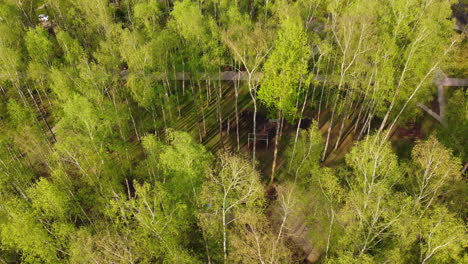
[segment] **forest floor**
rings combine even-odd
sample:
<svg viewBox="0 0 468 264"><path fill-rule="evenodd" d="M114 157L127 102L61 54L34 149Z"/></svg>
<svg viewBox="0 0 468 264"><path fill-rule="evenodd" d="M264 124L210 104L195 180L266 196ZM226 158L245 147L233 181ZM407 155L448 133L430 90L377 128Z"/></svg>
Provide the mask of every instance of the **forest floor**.
<svg viewBox="0 0 468 264"><path fill-rule="evenodd" d="M197 115L194 103L190 102L181 107L181 117L175 120L172 127L176 129L188 132L195 138L199 139L199 129L203 135L201 143L208 149L214 153L224 150L236 151L241 150L246 156L250 157L252 150L252 144L248 144L248 134L252 132L253 125L251 119L246 118L246 113L251 115L253 111L253 104L247 87L239 87L238 103L239 125L238 123L239 135L239 146L237 143L237 136L235 104L235 93L232 83L225 83L222 88L222 98L220 105L222 120L222 129L220 130L216 96L212 90L211 100L204 101L204 118L205 124L203 125L201 109ZM343 160L344 156L353 145L355 134L351 120L345 120L341 140L336 148L336 142L342 122L335 122L331 131L329 151L323 164L328 166L339 163ZM256 157L258 161L258 167L264 176L271 174L271 165L273 161L274 141L274 137L269 137L268 149L264 142L258 142L256 148ZM293 141L296 132L297 124L290 124L285 121L283 132L278 152L278 168L281 168L281 164L284 162L282 154L292 139ZM331 113L328 111L322 111L319 118L320 122L319 127L325 137L329 126ZM257 122L260 123L268 117L265 109L260 108L257 114ZM304 113L304 118L317 119L317 113Z"/></svg>

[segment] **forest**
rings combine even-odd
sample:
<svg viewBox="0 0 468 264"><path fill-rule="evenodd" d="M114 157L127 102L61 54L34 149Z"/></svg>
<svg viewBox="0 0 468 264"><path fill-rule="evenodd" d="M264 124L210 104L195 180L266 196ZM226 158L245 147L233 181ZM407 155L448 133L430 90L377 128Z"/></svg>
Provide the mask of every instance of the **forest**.
<svg viewBox="0 0 468 264"><path fill-rule="evenodd" d="M468 76L468 0L0 0L0 264L21 263L127 264L148 263L238 263L242 264L323 263L337 264L404 263L439 264L468 262Z"/></svg>

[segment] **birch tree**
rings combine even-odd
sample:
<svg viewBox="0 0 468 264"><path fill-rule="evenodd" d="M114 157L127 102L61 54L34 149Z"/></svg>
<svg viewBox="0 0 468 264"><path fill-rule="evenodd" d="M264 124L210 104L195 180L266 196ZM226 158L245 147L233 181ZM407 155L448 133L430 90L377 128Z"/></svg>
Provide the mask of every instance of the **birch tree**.
<svg viewBox="0 0 468 264"><path fill-rule="evenodd" d="M184 246L187 246L187 240L190 223L186 217L188 208L176 200L167 192L162 184L156 182L152 185L147 183L142 185L135 182L135 197L129 197L125 194L115 194L113 199L107 212L108 216L115 221L113 226L122 233L128 235L130 240L127 244L130 248L131 252L134 256L134 261L151 261L151 259L160 259L165 262L192 263L197 260L188 251ZM118 262L123 263L123 259Z"/></svg>
<svg viewBox="0 0 468 264"><path fill-rule="evenodd" d="M446 1L429 1L421 5L418 1L398 1L389 5L389 9L397 15L392 18L394 24L388 24L385 30L394 34L389 35L382 32L382 41L387 47L389 59L388 63L397 67L386 68L392 72L390 75L393 80L390 84L390 98L386 104L387 108L380 127L379 132L388 127L388 121L394 109L400 109L400 112L406 109L408 104L414 97L423 96L427 96L427 88L426 84L430 81L430 77L438 67L442 59L447 53L453 45L452 40L452 23L445 18L450 14L450 3ZM398 119L401 115L397 110L393 116ZM414 15L405 15L410 12ZM404 38L405 42L398 40ZM414 105L417 100L413 101Z"/></svg>
<svg viewBox="0 0 468 264"><path fill-rule="evenodd" d="M247 82L250 95L254 106L253 125L253 139L252 164L255 164L256 138L256 134L257 98L257 90L259 86L259 80L257 75L271 50L273 48L271 44L272 32L266 25L262 25L260 22L254 23L246 16L241 14L236 7L233 7L229 10L231 23L230 23L229 27L223 35L223 40L229 48L234 57L243 65L247 72Z"/></svg>
<svg viewBox="0 0 468 264"><path fill-rule="evenodd" d="M428 217L423 218L418 226L420 227L420 256L419 260L421 264L430 263L448 263L452 261L464 261L461 252L464 245L467 241L468 237L462 223L452 214L441 208L436 208L431 212L429 212Z"/></svg>
<svg viewBox="0 0 468 264"><path fill-rule="evenodd" d="M465 244L468 238L462 222L455 215L442 205L437 204L426 210L423 208L402 216L402 220L396 226L395 233L397 240L395 240L395 249L388 253L387 259L391 261L423 263L444 263L463 262L466 257L462 252L464 242ZM425 211L424 215L420 214Z"/></svg>
<svg viewBox="0 0 468 264"><path fill-rule="evenodd" d="M278 110L278 120L282 120L285 117L290 120L294 119L297 111L296 101L301 89L300 85L303 78L307 79L307 66L311 51L308 42L307 36L300 18L288 16L282 19L280 29L274 43L274 47L265 63L265 71L261 83L261 88L258 93L258 99L273 111ZM281 133L280 131L282 122L277 122L277 126L275 138L275 145L270 183L273 183L276 167L276 162Z"/></svg>
<svg viewBox="0 0 468 264"><path fill-rule="evenodd" d="M293 259L292 252L285 244L284 234L285 230L277 231L268 220L263 211L255 208L253 209L249 209L242 213L234 224L234 231L230 240L232 251L229 259L234 262L271 264L278 263L295 263Z"/></svg>
<svg viewBox="0 0 468 264"><path fill-rule="evenodd" d="M199 220L202 227L207 233L209 237L211 237L221 245L221 256L220 261L227 263L229 259L230 249L229 241L230 231L233 224L240 217L246 209L262 205L263 201L263 195L258 173L242 158L225 154L220 155L219 168L209 176L209 178L202 188L200 195L200 205L198 215Z"/></svg>
<svg viewBox="0 0 468 264"><path fill-rule="evenodd" d="M429 208L434 203L436 199L450 183L455 184L460 179L461 163L457 158L453 157L451 151L447 149L432 136L426 141L417 143L412 151L412 160L417 164L418 168L415 179L416 184L415 195L417 203L424 208Z"/></svg>
<svg viewBox="0 0 468 264"><path fill-rule="evenodd" d="M365 139L357 144L346 157L346 163L353 169L353 178L346 180L349 187L349 195L346 200L346 204L341 215L341 221L346 223L347 235L340 238L338 245L339 250L347 248L354 254L361 257L381 244L390 239L389 233L392 228L400 219L401 215L409 206L409 198L401 194L393 192L392 187L400 176L400 169L395 155L392 151L388 143L382 148L374 144L375 135ZM349 232L350 229L354 231Z"/></svg>

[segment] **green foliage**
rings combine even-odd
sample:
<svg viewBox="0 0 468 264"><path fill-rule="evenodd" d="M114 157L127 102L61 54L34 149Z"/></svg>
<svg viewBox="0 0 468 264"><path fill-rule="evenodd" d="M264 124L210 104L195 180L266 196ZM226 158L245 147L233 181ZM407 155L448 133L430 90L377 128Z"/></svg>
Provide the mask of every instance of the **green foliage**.
<svg viewBox="0 0 468 264"><path fill-rule="evenodd" d="M5 3L0 4L0 17L3 19L0 19L0 32L1 46L12 48L17 48L21 47L22 43L22 34L24 34L19 11L14 5L13 3ZM2 53L4 56L8 55L8 53Z"/></svg>
<svg viewBox="0 0 468 264"><path fill-rule="evenodd" d="M137 28L142 27L145 32L148 36L153 36L152 35L156 30L158 28L162 13L160 6L160 4L154 1L142 1L134 5L134 13L136 26Z"/></svg>
<svg viewBox="0 0 468 264"><path fill-rule="evenodd" d="M144 262L149 262L153 259L158 259L164 263L192 263L197 262L183 246L188 241L184 239L188 234L184 230L188 231L190 223L187 221L186 214L187 207L182 204L177 204L164 189L162 185L158 183L154 185L146 184L140 185L135 182L135 197L127 199L124 197L116 197L110 204L108 215L119 232L128 236L129 241L121 246L130 246L130 250L135 256L134 258Z"/></svg>
<svg viewBox="0 0 468 264"><path fill-rule="evenodd" d="M319 129L316 121L313 121L309 129L300 131L296 144L288 147L286 151L286 156L289 161L288 170L297 180L298 176L303 177L303 180L308 180L309 178L313 178L320 174L319 167L321 157L323 150L323 142L322 135Z"/></svg>
<svg viewBox="0 0 468 264"><path fill-rule="evenodd" d="M238 218L242 218L244 213L251 208L261 208L264 202L262 188L258 174L247 161L241 158L227 154L221 154L217 170L210 175L208 180L204 183L198 199L198 214L199 224L206 233L208 238L215 248L223 252L224 247L224 255L225 261L228 257L227 252L226 239L231 232L228 230L234 221Z"/></svg>
<svg viewBox="0 0 468 264"><path fill-rule="evenodd" d="M446 120L446 126L439 126L436 137L446 146L453 150L455 154L463 160L466 160L468 153L468 147L466 143L466 136L468 133L468 103L467 99L468 95L468 91L458 90L453 93L453 94L448 100L447 104L448 106Z"/></svg>
<svg viewBox="0 0 468 264"><path fill-rule="evenodd" d="M73 80L70 75L71 75L70 70L65 68L52 68L50 72L50 83L51 81L50 87L59 100L63 102L67 101L70 97L74 95L74 84Z"/></svg>
<svg viewBox="0 0 468 264"><path fill-rule="evenodd" d="M390 187L396 182L401 175L401 171L399 167L397 157L393 152L389 142L382 142L379 135L367 136L364 140L357 143L346 157L346 164L352 168L355 173L353 178L350 179L350 183L354 188L358 188L366 193L371 192L374 185L381 184Z"/></svg>
<svg viewBox="0 0 468 264"><path fill-rule="evenodd" d="M229 262L240 263L258 263L266 260L275 263L295 263L291 250L281 241L278 241L277 234L262 210L254 209L247 209L239 215L238 220L234 224L231 242L231 253L229 257Z"/></svg>
<svg viewBox="0 0 468 264"><path fill-rule="evenodd" d="M24 36L24 30L21 24L21 16L18 9L16 8L14 3L5 3L0 3L0 54L3 54L0 57L0 82L4 83L6 81L14 82L18 80L17 71L22 63L22 58L24 47L23 34Z"/></svg>
<svg viewBox="0 0 468 264"><path fill-rule="evenodd" d="M87 26L100 32L104 32L104 31L108 30L112 23L110 5L109 7L108 1L102 0L93 1L89 0L80 0L73 3L76 7L81 13L83 15L82 17L86 22Z"/></svg>
<svg viewBox="0 0 468 264"><path fill-rule="evenodd" d="M449 77L463 78L466 40L455 46L465 35L455 33L450 18L452 0L355 0L349 1L327 0L202 0L159 1L153 0L2 0L0 4L0 263L303 263L305 254L326 263L466 263L466 181L459 175L466 160L467 109L465 90L456 88L448 90L447 123L438 127L433 135L416 142L411 154L404 158L393 153L387 138L394 130L399 134L398 124L417 117L416 102L429 102L434 92L432 72L441 67ZM305 102L301 116L321 118L294 137L290 123L284 122L283 143L279 147L276 172L284 176L268 186L262 180L271 164L269 150L259 150L258 161L245 160L245 148L252 104L256 111L259 102L274 114L293 122ZM234 139L239 136L238 152L232 153ZM321 164L322 153L335 152ZM39 21L38 14L48 15L48 21ZM201 144L190 136L198 131ZM324 151L323 132L329 133ZM414 140L409 136L401 144Z"/></svg>
<svg viewBox="0 0 468 264"><path fill-rule="evenodd" d="M100 66L107 70L115 71L119 67L121 67L122 59L119 55L120 47L122 41L121 36L125 33L121 27L122 26L112 24L106 31L106 35L105 39L101 40L99 43L98 49L92 54L97 60Z"/></svg>
<svg viewBox="0 0 468 264"><path fill-rule="evenodd" d="M139 74L131 74L128 77L127 86L129 87L132 96L137 103L142 107L149 109L153 106L157 98L156 89L156 85L154 81L151 77L138 75Z"/></svg>
<svg viewBox="0 0 468 264"><path fill-rule="evenodd" d="M11 122L12 125L16 127L21 125L25 123L29 123L34 122L33 114L31 110L23 105L14 100L9 100L7 106L8 115L9 115Z"/></svg>
<svg viewBox="0 0 468 264"><path fill-rule="evenodd" d="M48 36L48 32L44 28L40 27L36 27L35 29L32 29L27 32L25 38L25 44L29 55L32 61L42 64L43 67L48 67L46 66L51 64L51 60L54 54L54 48L52 43Z"/></svg>
<svg viewBox="0 0 468 264"><path fill-rule="evenodd" d="M64 53L64 56L65 62L71 65L75 65L79 63L83 59L84 53L84 51L79 42L71 37L68 33L64 31L61 31L57 33L57 40L60 46Z"/></svg>
<svg viewBox="0 0 468 264"><path fill-rule="evenodd" d="M58 186L47 180L42 177L35 185L35 186L27 191L27 195L31 200L33 209L36 210L45 217L51 219L55 218L64 220L63 219L69 216L69 211L71 206L69 198L67 194L63 191L58 188Z"/></svg>
<svg viewBox="0 0 468 264"><path fill-rule="evenodd" d="M69 263L92 263L96 262L103 263L130 263L138 260L133 254L125 237L115 233L111 233L110 231L106 230L93 235L89 230L83 229L77 231L71 242L70 249L70 258Z"/></svg>
<svg viewBox="0 0 468 264"><path fill-rule="evenodd" d="M178 31L184 39L190 42L202 42L207 41L207 34L206 29L204 23L204 19L202 14L195 2L188 0L177 2L174 5L174 10L170 13L174 18L175 25Z"/></svg>
<svg viewBox="0 0 468 264"><path fill-rule="evenodd" d="M35 163L33 164L40 163L48 155L49 149L47 149L47 143L42 134L41 128L36 121L35 114L29 106L23 104L24 102L19 102L13 99L10 99L7 104L7 111L9 119L9 125L11 129L10 132L6 126L5 129L5 133L15 146L20 153L27 153L28 159L27 157L28 162Z"/></svg>
<svg viewBox="0 0 468 264"><path fill-rule="evenodd" d="M196 191L206 176L210 174L210 170L213 160L212 156L203 146L196 143L192 137L186 133L170 130L168 130L166 134L168 145L163 147L160 154L159 167L160 165L163 175L163 181L167 181L168 187L174 196L180 199L184 199L191 200Z"/></svg>
<svg viewBox="0 0 468 264"><path fill-rule="evenodd" d="M426 217L422 218L420 223L418 224L420 237L420 259L421 263L448 263L461 261L463 257L463 249L468 240L466 233L466 228L462 221L442 207L437 209L437 207L432 211L430 211Z"/></svg>
<svg viewBox="0 0 468 264"><path fill-rule="evenodd" d="M311 51L308 42L307 35L300 19L295 17L287 17L282 20L278 34L274 44L274 48L265 63L265 70L258 96L261 101L269 107L283 111L286 116L293 116L296 112L296 102L301 88L299 83L304 82L307 87L307 66Z"/></svg>
<svg viewBox="0 0 468 264"><path fill-rule="evenodd" d="M47 231L39 221L36 221L34 214L30 211L24 201L13 199L4 204L3 209L8 212L8 217L7 222L0 224L0 237L2 245L6 247L20 250L22 254L22 261L26 263L39 263L43 262L50 263L59 263L59 260L54 245L58 242L49 235Z"/></svg>
<svg viewBox="0 0 468 264"><path fill-rule="evenodd" d="M35 177L33 172L30 167L27 166L26 160L18 158L18 150L12 147L12 142L7 139L1 138L0 145L0 165L0 194L1 198L4 198L17 195L24 195L24 191L30 184Z"/></svg>
<svg viewBox="0 0 468 264"><path fill-rule="evenodd" d="M424 206L429 206L435 198L442 192L444 192L449 183L453 184L460 180L461 163L457 158L453 157L451 151L447 149L432 135L427 141L416 144L412 152L412 158L418 168L415 174L418 175L415 179L416 183L416 187L414 193L420 203Z"/></svg>

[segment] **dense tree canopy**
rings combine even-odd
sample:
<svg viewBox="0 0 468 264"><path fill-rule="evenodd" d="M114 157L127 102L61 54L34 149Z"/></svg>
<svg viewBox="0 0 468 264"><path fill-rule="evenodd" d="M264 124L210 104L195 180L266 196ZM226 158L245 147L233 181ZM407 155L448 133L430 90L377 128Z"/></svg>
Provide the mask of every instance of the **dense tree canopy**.
<svg viewBox="0 0 468 264"><path fill-rule="evenodd" d="M466 63L466 28L459 18L466 1L444 0L125 0L0 0L0 263L305 263L467 263L467 226L468 117Z"/></svg>

